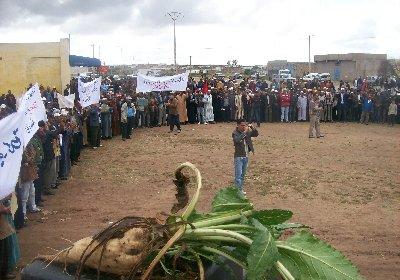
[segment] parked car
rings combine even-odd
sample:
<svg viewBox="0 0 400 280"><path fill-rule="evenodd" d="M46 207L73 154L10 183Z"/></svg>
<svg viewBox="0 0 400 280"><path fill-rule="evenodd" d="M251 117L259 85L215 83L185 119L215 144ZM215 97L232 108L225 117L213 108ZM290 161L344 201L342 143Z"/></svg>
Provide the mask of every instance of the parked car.
<svg viewBox="0 0 400 280"><path fill-rule="evenodd" d="M378 78L377 76L367 76L366 79L367 82L372 85L376 85L375 84Z"/></svg>
<svg viewBox="0 0 400 280"><path fill-rule="evenodd" d="M215 73L215 77L218 79L224 79L225 77L226 76L222 73L220 72L216 72L218 73Z"/></svg>
<svg viewBox="0 0 400 280"><path fill-rule="evenodd" d="M303 77L303 80L308 81L313 81L315 79L319 80L320 79L320 75L317 73L310 73L308 74Z"/></svg>
<svg viewBox="0 0 400 280"><path fill-rule="evenodd" d="M331 76L330 73L322 73L319 75L319 79L322 81L326 81L331 80Z"/></svg>

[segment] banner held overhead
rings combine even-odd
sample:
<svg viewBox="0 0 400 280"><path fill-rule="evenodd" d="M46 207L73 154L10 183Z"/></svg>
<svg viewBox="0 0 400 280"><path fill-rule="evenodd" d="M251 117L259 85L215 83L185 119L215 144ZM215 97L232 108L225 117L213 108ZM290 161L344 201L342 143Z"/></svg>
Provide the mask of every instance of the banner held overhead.
<svg viewBox="0 0 400 280"><path fill-rule="evenodd" d="M149 76L138 74L137 79L137 87L136 91L139 92L165 91L185 91L187 86L188 78L188 73L185 73L172 76L167 76L157 77Z"/></svg>
<svg viewBox="0 0 400 280"><path fill-rule="evenodd" d="M90 106L90 105L99 103L100 97L100 95L101 77L100 77L90 82L86 83L85 83L78 79L78 90L79 94L80 102L83 108Z"/></svg>

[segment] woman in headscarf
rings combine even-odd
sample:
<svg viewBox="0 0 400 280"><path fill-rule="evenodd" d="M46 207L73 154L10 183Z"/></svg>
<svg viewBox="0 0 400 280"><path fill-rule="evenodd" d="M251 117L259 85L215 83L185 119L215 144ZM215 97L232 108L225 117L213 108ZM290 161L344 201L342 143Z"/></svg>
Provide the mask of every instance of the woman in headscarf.
<svg viewBox="0 0 400 280"><path fill-rule="evenodd" d="M15 232L14 224L11 212L10 204L10 196L0 201L0 228L2 229L0 232L0 279L15 279L16 275L13 273L15 269L16 265L20 258L20 251L17 236Z"/></svg>

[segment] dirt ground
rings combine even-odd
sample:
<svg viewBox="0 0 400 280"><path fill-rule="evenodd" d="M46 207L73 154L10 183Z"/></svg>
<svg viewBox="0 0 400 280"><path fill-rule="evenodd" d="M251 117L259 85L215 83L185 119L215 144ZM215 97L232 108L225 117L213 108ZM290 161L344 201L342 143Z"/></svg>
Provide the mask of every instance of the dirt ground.
<svg viewBox="0 0 400 280"><path fill-rule="evenodd" d="M254 140L256 152L250 159L250 165L245 188L247 195L255 204L257 208L278 208L289 209L295 213L291 221L307 224L312 227L312 232L342 251L356 264L367 279L399 279L400 271L400 126L345 124L321 124L326 138L308 139L308 123L290 124L262 124L259 137ZM31 215L28 227L19 232L23 266L39 254L53 254L73 241L92 234L116 220L127 215L159 216L160 212L169 212L174 200L172 174L179 163L189 161L197 165L204 177L204 189L201 195L200 209L207 210L213 196L219 188L233 183L233 148L231 136L235 123L207 125L185 125L180 135L169 134L166 127L151 129L135 130L133 139L124 142L119 138L102 142L103 146L96 150L84 149L79 165L73 167L71 178L63 183L55 196L46 197L44 213Z"/></svg>

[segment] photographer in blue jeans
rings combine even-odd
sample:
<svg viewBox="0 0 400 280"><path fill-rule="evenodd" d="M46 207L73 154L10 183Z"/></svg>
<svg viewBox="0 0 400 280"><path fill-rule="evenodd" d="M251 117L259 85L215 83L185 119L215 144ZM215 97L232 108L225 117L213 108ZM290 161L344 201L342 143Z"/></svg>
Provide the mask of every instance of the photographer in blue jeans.
<svg viewBox="0 0 400 280"><path fill-rule="evenodd" d="M247 194L243 190L244 179L248 163L248 156L251 151L254 155L254 149L251 137L257 137L258 133L257 129L253 128L251 124L247 124L244 119L237 119L237 127L232 134L233 141L235 149L234 155L235 181L235 185L244 195Z"/></svg>

